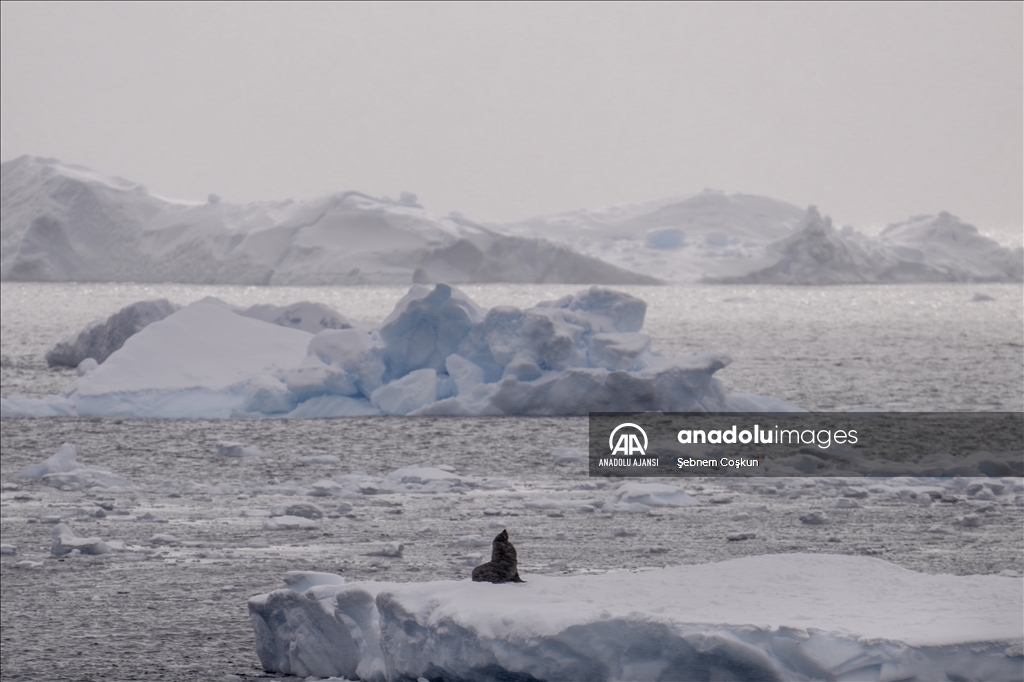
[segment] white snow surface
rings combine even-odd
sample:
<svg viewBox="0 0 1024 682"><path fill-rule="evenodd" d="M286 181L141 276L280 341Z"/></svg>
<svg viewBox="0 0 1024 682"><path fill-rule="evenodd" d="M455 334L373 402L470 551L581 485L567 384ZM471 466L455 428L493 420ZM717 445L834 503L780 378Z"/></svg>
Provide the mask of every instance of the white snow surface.
<svg viewBox="0 0 1024 682"><path fill-rule="evenodd" d="M283 378L304 358L312 334L245 317L217 304L201 301L184 308L163 320L152 324L127 340L124 346L93 371L76 380L66 395L74 401L79 415L111 416L224 417L243 408L249 383L267 376Z"/></svg>
<svg viewBox="0 0 1024 682"><path fill-rule="evenodd" d="M595 287L523 310L506 305L484 310L455 287L441 283L431 288L416 284L376 330L326 328L315 334L255 319L212 298L196 302L135 333L103 363L80 376L62 395L36 400L16 396L0 399L2 416L99 416L223 418L238 414L319 417L378 415L579 415L594 411L753 411L794 409L776 399L743 394L733 400L713 374L731 362L724 354L709 351L671 360L656 353L641 332L647 303L627 293Z"/></svg>
<svg viewBox="0 0 1024 682"><path fill-rule="evenodd" d="M410 284L414 282L506 282L635 284L657 282L650 276L626 271L543 239L506 235L457 217L439 217L427 212L410 194L396 200L374 198L358 192L340 192L304 201L293 200L230 204L212 196L206 203L170 201L150 194L143 185L52 159L24 156L2 164L2 227L0 231L0 279L30 281L131 281L295 285L346 284Z"/></svg>
<svg viewBox="0 0 1024 682"><path fill-rule="evenodd" d="M466 580L413 583L342 583L336 576L292 582L306 591L283 589L249 599L258 655L265 669L301 676L340 676L369 680L434 678L488 680L509 679L603 680L647 679L870 680L1008 680L1021 678L1023 624L1021 579L994 575L958 576L921 574L873 557L786 553L742 558L717 563L668 567L659 570L559 577L523 574L526 583L494 585Z"/></svg>

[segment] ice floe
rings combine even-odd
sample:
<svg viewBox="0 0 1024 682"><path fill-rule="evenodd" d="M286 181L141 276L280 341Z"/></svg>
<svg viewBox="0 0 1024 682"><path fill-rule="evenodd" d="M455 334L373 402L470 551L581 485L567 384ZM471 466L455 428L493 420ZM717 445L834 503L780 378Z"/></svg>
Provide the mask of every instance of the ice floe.
<svg viewBox="0 0 1024 682"><path fill-rule="evenodd" d="M56 453L41 463L30 466L15 474L13 478L21 480L40 480L46 485L65 490L81 490L114 492L132 490L138 488L134 483L103 468L81 465L77 459L77 449L71 443L64 443Z"/></svg>
<svg viewBox="0 0 1024 682"><path fill-rule="evenodd" d="M297 516L284 515L270 518L264 522L262 526L264 530L289 530L312 529L317 527L316 521L305 517Z"/></svg>
<svg viewBox="0 0 1024 682"><path fill-rule="evenodd" d="M563 577L529 575L525 584L493 585L466 580L417 583L343 582L335 575L291 581L291 587L249 599L258 656L265 669L299 676L341 676L366 680L409 679L547 679L570 680L658 679L871 680L924 679L1019 679L1022 661L1022 582L1016 577L931 575L914 572L876 558L832 555L767 555L649 571ZM657 547L638 547L648 554Z"/></svg>
<svg viewBox="0 0 1024 682"><path fill-rule="evenodd" d="M59 522L52 531L51 555L56 556L64 556L76 550L82 554L88 554L95 555L108 553L112 550L111 546L100 537L78 537L68 525Z"/></svg>

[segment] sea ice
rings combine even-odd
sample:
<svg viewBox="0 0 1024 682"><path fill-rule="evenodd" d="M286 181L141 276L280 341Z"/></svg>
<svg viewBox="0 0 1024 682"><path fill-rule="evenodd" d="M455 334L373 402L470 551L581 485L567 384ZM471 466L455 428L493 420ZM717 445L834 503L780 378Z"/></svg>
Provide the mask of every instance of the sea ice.
<svg viewBox="0 0 1024 682"><path fill-rule="evenodd" d="M156 546L176 546L180 544L180 540L175 536L171 534L162 534L155 534L149 539L149 543Z"/></svg>
<svg viewBox="0 0 1024 682"><path fill-rule="evenodd" d="M310 529L318 527L316 521L305 517L297 516L284 515L270 518L263 523L263 530L287 530Z"/></svg>
<svg viewBox="0 0 1024 682"><path fill-rule="evenodd" d="M84 466L77 461L77 449L71 443L64 443L55 454L43 462L29 467L15 474L13 478L21 480L40 480L46 485L62 489L115 492L137 489L136 484L108 470L98 467Z"/></svg>
<svg viewBox="0 0 1024 682"><path fill-rule="evenodd" d="M98 555L107 553L111 551L111 546L98 537L91 537L83 538L76 535L68 525L59 522L52 531L51 555L56 556L63 556L77 550L82 554Z"/></svg>
<svg viewBox="0 0 1024 682"><path fill-rule="evenodd" d="M917 573L876 558L812 554L752 556L718 563L669 567L662 570L562 577L527 575L525 584L492 585L468 580L415 583L341 582L337 575L303 581L295 587L253 597L249 601L258 657L266 670L301 676L342 676L370 681L393 679L546 679L571 680L664 679L864 680L939 679L987 680L1020 678L1024 617L1022 583L1017 577L932 575Z"/></svg>
<svg viewBox="0 0 1024 682"><path fill-rule="evenodd" d="M18 562L13 566L17 569L32 569L41 568L44 564L43 562L30 560L23 560Z"/></svg>
<svg viewBox="0 0 1024 682"><path fill-rule="evenodd" d="M662 483L647 483L631 481L624 483L618 487L611 502L611 509L634 510L626 507L630 505L640 505L647 508L654 507L671 507L694 506L700 504L699 501L676 486Z"/></svg>
<svg viewBox="0 0 1024 682"><path fill-rule="evenodd" d="M315 505L310 503L295 503L285 506L277 506L271 509L270 514L273 517L279 517L290 516L301 517L313 520L320 519L324 516L323 511Z"/></svg>
<svg viewBox="0 0 1024 682"><path fill-rule="evenodd" d="M447 470L427 465L412 465L395 470L384 477L384 483L388 489L395 492L418 493L422 492L431 493L441 493L465 491L477 486L478 482L473 478L459 475Z"/></svg>
<svg viewBox="0 0 1024 682"><path fill-rule="evenodd" d="M341 459L335 455L310 455L308 456L300 456L296 459L300 464L323 465L332 465L341 463Z"/></svg>
<svg viewBox="0 0 1024 682"><path fill-rule="evenodd" d="M264 453L260 449L253 446L247 446L239 442L227 441L223 441L217 444L217 449L216 454L222 457L237 458L249 456L262 456Z"/></svg>

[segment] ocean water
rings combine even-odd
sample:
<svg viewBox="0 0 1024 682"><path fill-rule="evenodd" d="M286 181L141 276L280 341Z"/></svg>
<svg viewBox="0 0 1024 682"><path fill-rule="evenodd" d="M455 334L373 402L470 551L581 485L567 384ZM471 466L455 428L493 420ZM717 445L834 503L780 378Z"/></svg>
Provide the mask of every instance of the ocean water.
<svg viewBox="0 0 1024 682"><path fill-rule="evenodd" d="M966 494L970 479L935 480L930 489L947 497L900 497L875 482L852 479L778 479L766 484L712 479L674 481L702 503L696 507L654 508L648 513L614 513L599 506L613 500L618 482L587 478L585 464L555 457L558 448L586 449L586 418L370 418L321 420L4 419L0 425L0 533L17 553L0 557L0 676L5 680L179 680L262 679L245 604L249 596L280 587L283 572L294 569L333 571L351 580L417 581L467 578L473 566L487 560L489 539L506 527L519 552L521 574L561 574L656 567L781 552L816 552L875 556L917 571L961 574L1024 571L1024 483L1017 479L996 480L998 494L982 499ZM648 302L647 325L654 349L671 356L702 350L726 350L735 362L718 374L730 390L775 395L801 407L828 411L871 406L894 410L1022 410L1024 386L1024 327L1021 285L919 285L894 287L623 287ZM42 395L64 389L75 371L46 369L43 355L57 340L133 301L163 296L182 304L210 295L241 305L319 300L352 318L381 320L405 292L403 287L293 288L163 285L4 283L0 289L2 394ZM369 482L414 463L446 466L472 483L446 493L374 491L372 485L346 497L309 495L316 481L363 474ZM15 473L52 455L65 441L76 445L82 465L108 469L131 482L121 490L60 489L13 478ZM573 286L492 285L463 287L481 305L529 305L580 290ZM96 556L50 556L52 518L63 518L78 534L125 542L126 551ZM263 524L275 509L300 502L316 504L325 514L311 530L268 530ZM236 458L216 454L224 440L252 446L263 454ZM830 507L851 485L860 487L855 508ZM804 525L800 516L826 509L831 520L824 525ZM380 557L382 546L395 540L405 547L398 557ZM169 547L152 542L155 534L173 534L179 541ZM728 533L754 532L748 541L729 542ZM980 525L963 527L964 514L978 515ZM89 514L98 503L110 508L101 517ZM40 563L35 568L16 568L24 559Z"/></svg>

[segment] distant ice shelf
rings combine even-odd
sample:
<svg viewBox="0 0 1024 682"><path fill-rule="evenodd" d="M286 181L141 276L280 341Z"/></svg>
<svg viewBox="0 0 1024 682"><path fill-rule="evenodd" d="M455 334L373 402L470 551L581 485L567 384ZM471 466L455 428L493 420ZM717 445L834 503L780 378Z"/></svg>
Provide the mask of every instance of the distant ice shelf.
<svg viewBox="0 0 1024 682"><path fill-rule="evenodd" d="M294 571L285 578L289 587L249 599L258 657L266 670L301 676L340 676L368 681L403 679L540 680L849 680L1020 680L1024 663L1024 618L1021 581L1018 577L933 575L914 572L876 558L812 554L752 556L718 563L668 567L658 570L558 577L522 574L527 583L494 585L466 580L414 583L346 582L339 576Z"/></svg>

